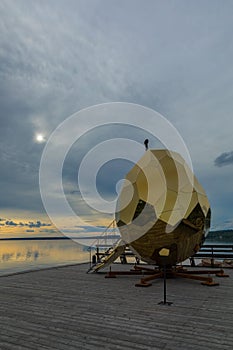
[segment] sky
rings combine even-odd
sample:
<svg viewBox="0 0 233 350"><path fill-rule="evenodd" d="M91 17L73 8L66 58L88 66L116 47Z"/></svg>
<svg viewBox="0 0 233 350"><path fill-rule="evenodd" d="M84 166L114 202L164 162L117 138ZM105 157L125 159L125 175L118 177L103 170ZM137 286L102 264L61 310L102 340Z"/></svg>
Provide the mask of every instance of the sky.
<svg viewBox="0 0 233 350"><path fill-rule="evenodd" d="M198 0L194 1L178 0L169 1L157 0L45 0L36 1L22 0L0 0L0 162L1 166L0 177L0 232L20 232L30 230L45 233L54 233L54 228L46 214L40 195L39 180L39 169L42 152L52 132L71 115L90 106L112 102L127 102L142 105L157 111L171 122L183 138L190 153L195 174L205 189L212 208L211 229L233 228L233 184L232 180L233 160L232 132L233 128L233 43L232 38L233 26L232 17L233 1ZM124 128L119 126L97 128L82 136L71 148L64 162L63 183L68 202L86 221L86 228L72 227L67 222L67 230L92 231L91 224L105 226L111 218L103 217L89 208L83 201L77 188L77 166L90 149L106 139L120 135L143 143L148 134L133 127ZM117 160L102 167L97 178L99 192L105 199L116 195L115 184L133 164L123 160ZM151 137L150 146L156 148L159 144ZM43 135L38 140L36 135Z"/></svg>

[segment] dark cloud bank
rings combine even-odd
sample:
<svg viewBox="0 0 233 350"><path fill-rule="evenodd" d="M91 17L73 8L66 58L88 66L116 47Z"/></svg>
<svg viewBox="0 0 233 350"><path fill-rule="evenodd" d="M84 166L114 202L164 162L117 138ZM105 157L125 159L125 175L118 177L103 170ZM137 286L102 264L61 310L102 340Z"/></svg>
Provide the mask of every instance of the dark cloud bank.
<svg viewBox="0 0 233 350"><path fill-rule="evenodd" d="M33 228L36 227L34 228L47 227L52 225L48 223L43 223L40 221L39 220L35 222L30 221L27 223L22 223L24 222L17 223L12 220L7 220L0 226L13 226L26 227L24 226L31 228ZM5 219L1 219L2 222Z"/></svg>
<svg viewBox="0 0 233 350"><path fill-rule="evenodd" d="M220 167L222 167L228 165L233 164L233 151L229 151L231 152L225 152L221 154L221 155L216 158L214 162L215 166Z"/></svg>

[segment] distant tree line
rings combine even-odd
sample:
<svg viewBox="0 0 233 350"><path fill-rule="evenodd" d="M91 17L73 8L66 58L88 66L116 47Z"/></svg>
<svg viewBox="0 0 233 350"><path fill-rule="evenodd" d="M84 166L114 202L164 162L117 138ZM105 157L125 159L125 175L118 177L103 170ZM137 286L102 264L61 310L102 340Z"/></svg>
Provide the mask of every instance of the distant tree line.
<svg viewBox="0 0 233 350"><path fill-rule="evenodd" d="M212 241L225 243L233 243L233 230L219 230L215 231L210 231L206 239L206 241Z"/></svg>

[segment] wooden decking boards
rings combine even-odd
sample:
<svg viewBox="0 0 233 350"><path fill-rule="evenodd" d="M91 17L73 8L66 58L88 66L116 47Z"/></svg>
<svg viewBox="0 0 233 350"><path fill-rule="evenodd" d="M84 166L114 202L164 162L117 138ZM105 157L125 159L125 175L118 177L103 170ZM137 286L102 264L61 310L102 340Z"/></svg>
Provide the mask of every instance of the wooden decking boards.
<svg viewBox="0 0 233 350"><path fill-rule="evenodd" d="M173 302L171 306L157 305L163 298L163 280L156 280L150 288L138 288L133 285L140 280L140 276L120 276L114 279L105 279L103 274L86 274L87 264L37 271L0 278L0 349L60 349L64 350L87 349L138 349L195 350L199 349L224 350L233 350L233 270L227 269L230 278L220 278L214 277L221 285L216 287L203 286L197 281L178 279L168 279L167 284L167 300ZM118 265L112 267L118 269L130 269L128 265Z"/></svg>

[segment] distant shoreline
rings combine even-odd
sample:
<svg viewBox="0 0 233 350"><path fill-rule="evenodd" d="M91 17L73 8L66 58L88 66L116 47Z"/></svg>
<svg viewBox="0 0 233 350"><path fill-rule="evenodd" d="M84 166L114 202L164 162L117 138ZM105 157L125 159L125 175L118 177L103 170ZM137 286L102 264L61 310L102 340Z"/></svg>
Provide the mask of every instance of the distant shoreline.
<svg viewBox="0 0 233 350"><path fill-rule="evenodd" d="M92 239L103 239L103 237L101 236L94 236L96 237L90 236L85 236L87 237L82 236L78 237L58 236L53 237L49 236L45 236L39 237L40 236L32 237L34 236L31 236L27 237L10 237L0 238L0 241L16 241L29 240L33 241L44 240L75 240L80 239L85 240ZM208 235L205 240L205 242L209 242L211 243L212 241L217 242L224 242L233 243L233 231L232 229L230 230L224 230L210 231ZM120 238L120 235L119 237L115 235L114 234L114 239L115 238ZM109 236L108 238L111 239L113 238Z"/></svg>
<svg viewBox="0 0 233 350"><path fill-rule="evenodd" d="M218 230L214 231L210 231L207 237L206 236L206 241L211 243L212 242L218 242L233 243L233 230Z"/></svg>
<svg viewBox="0 0 233 350"><path fill-rule="evenodd" d="M86 240L90 239L92 240L101 239L105 239L101 236L92 236L82 237L84 236L76 237L58 236L53 237L49 236L45 236L39 237L40 236L34 237L30 236L28 237L10 237L0 238L0 241L12 241L31 240ZM116 238L120 238L120 236L115 235L113 236L108 236L109 239Z"/></svg>
<svg viewBox="0 0 233 350"><path fill-rule="evenodd" d="M50 236L46 237L42 236L43 237L14 237L4 238L0 238L0 241L11 241L28 240L68 240L72 239L72 238L64 236L58 237L60 236L54 237L48 237Z"/></svg>

